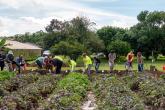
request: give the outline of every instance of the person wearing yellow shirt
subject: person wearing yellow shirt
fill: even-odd
[[[62,57],[58,56],[55,56],[54,59],[57,59],[63,62],[64,61]]]
[[[84,53],[83,54],[83,60],[85,68],[85,69],[89,75],[91,73],[92,61],[90,57],[86,55],[88,54]]]
[[[69,71],[73,72],[74,71],[77,64],[75,61],[70,59],[68,62],[69,65],[71,70]]]

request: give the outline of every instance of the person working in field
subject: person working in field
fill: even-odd
[[[25,66],[25,58],[24,60],[23,55],[19,55],[21,56],[17,57],[15,61],[16,61],[16,63],[18,70],[19,74],[21,71],[21,70],[25,70],[26,69]]]
[[[6,56],[4,54],[3,50],[0,50],[0,67],[2,72],[5,66],[5,60]]]
[[[94,62],[95,68],[96,73],[98,73],[99,67],[101,62],[99,58],[95,56],[94,58]]]
[[[131,71],[133,67],[132,63],[134,59],[134,56],[133,51],[130,51],[127,55],[126,60],[127,58],[127,61],[125,65],[127,70],[130,71]]]
[[[63,60],[64,61],[62,57],[58,56],[56,56],[49,62],[55,67],[56,67],[55,73],[58,74],[62,73],[61,72],[61,68],[63,64]]]
[[[69,67],[70,65],[70,71],[73,72],[74,72],[75,68],[77,64],[74,60],[69,59],[68,62]]]
[[[89,75],[91,73],[92,61],[90,57],[86,55],[88,54],[84,53],[83,54],[83,60],[85,68],[85,69]]]
[[[14,55],[12,51],[10,50],[6,56],[6,60],[8,68],[10,72],[14,70],[15,66],[14,67],[15,64],[14,59]]]
[[[39,69],[42,69],[44,67],[45,63],[44,61],[46,57],[41,56],[37,58],[35,62],[38,66]]]
[[[47,58],[44,59],[45,67],[45,69],[49,71],[50,73],[53,72],[53,66],[50,61],[52,60],[52,56],[50,55],[48,55]]]
[[[109,60],[110,73],[114,72],[113,71],[114,65],[115,65],[116,53],[112,50],[109,54],[108,56]]]
[[[141,52],[138,52],[137,54],[137,58],[138,68],[138,72],[143,72],[143,57]]]

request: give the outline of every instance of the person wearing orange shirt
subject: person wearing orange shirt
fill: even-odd
[[[132,69],[132,63],[134,59],[134,56],[133,51],[130,51],[127,55],[127,63],[126,61],[127,65],[127,69],[130,70]]]

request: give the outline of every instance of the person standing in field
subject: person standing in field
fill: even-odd
[[[5,66],[5,57],[6,57],[3,52],[3,50],[0,50],[0,67],[2,72]]]
[[[74,60],[69,59],[68,62],[68,63],[70,67],[70,71],[73,72],[74,72],[75,68],[77,64]]]
[[[15,59],[16,63],[16,65],[18,69],[18,71],[20,74],[21,70],[25,70],[25,58],[24,60],[23,55],[18,56],[20,57],[16,57],[16,61]]]
[[[134,59],[134,56],[133,51],[130,51],[127,55],[126,59],[127,59],[126,65],[126,69],[130,71],[130,69],[131,71],[133,67],[132,63]]]
[[[94,61],[95,69],[96,73],[98,73],[99,67],[101,62],[99,58],[95,57],[94,56]]]
[[[109,60],[110,73],[114,72],[113,71],[114,65],[115,65],[116,53],[112,50],[109,54],[108,56]]]
[[[7,52],[9,53],[6,55],[6,60],[8,68],[10,72],[14,70],[14,66],[15,64],[14,59],[14,55],[12,51],[11,50]]]
[[[83,60],[85,68],[85,69],[89,75],[90,74],[91,74],[92,61],[90,57],[86,55],[88,54],[84,53],[83,54]]]
[[[143,72],[143,57],[141,52],[138,52],[137,54],[137,58],[138,68],[138,72]]]

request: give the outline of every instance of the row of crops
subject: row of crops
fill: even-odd
[[[15,73],[13,72],[4,71],[0,71],[0,81],[7,80],[5,79],[10,79],[10,78],[15,76]]]
[[[107,75],[93,76],[93,88],[95,92],[96,98],[97,96],[97,101],[98,109],[101,110],[164,110],[165,108],[165,81],[162,79],[156,79],[152,77],[142,74],[138,75],[136,75],[131,77],[129,76],[120,77],[112,76]]]
[[[52,110],[75,109],[79,109],[80,105],[86,94],[87,88],[88,90],[89,81],[86,75],[78,74],[76,73],[72,73],[63,78],[59,75],[51,76],[53,75],[41,75],[37,74],[21,75],[12,78],[8,80],[2,81],[1,80],[0,87],[0,109],[5,110],[5,109],[10,110]]]
[[[127,75],[120,77],[113,75],[103,74],[95,75],[91,75],[89,79],[87,75],[79,73],[71,73],[65,76],[59,75],[45,75],[35,74],[19,75],[11,78],[7,78],[6,80],[0,82],[0,109],[5,110],[80,110],[84,102],[87,98],[87,91],[91,91],[95,96],[97,108],[94,109],[98,110],[164,110],[165,106],[165,82],[163,78],[157,79],[154,78],[145,74],[138,74],[131,76]]]

